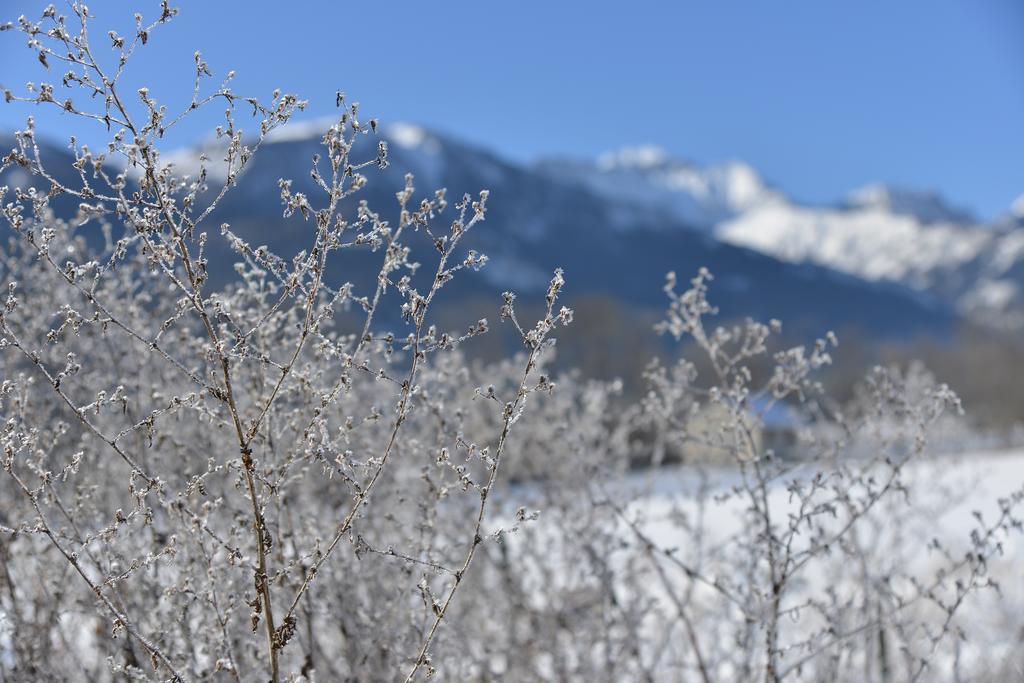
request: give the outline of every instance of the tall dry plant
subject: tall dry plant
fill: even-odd
[[[31,117],[0,169],[21,168],[32,183],[0,191],[8,229],[0,266],[6,296],[0,322],[3,476],[0,489],[0,680],[415,680],[435,675],[443,680],[929,680],[1014,670],[1012,636],[986,645],[1011,654],[986,661],[965,640],[965,606],[997,582],[992,568],[1018,521],[1021,492],[996,502],[955,548],[939,538],[924,476],[929,431],[959,406],[953,393],[924,374],[876,370],[852,405],[837,406],[814,379],[836,343],[831,335],[808,348],[776,349],[771,325],[712,326],[704,272],[681,294],[670,277],[664,334],[691,340],[702,358],[651,364],[644,401],[624,406],[619,386],[546,371],[555,326],[571,323],[572,311],[555,303],[564,284],[560,271],[550,281],[542,317],[531,325],[518,318],[512,293],[495,302],[496,312],[523,343],[518,355],[492,365],[471,361],[459,346],[489,329],[486,319],[446,333],[429,315],[450,280],[487,262],[461,242],[487,215],[487,191],[449,203],[444,189],[419,198],[411,176],[393,208],[378,214],[359,198],[374,171],[388,164],[384,140],[370,159],[351,158],[358,141],[376,136],[377,126],[338,94],[339,113],[310,169],[319,196],[307,196],[280,179],[282,217],[304,218],[303,249],[287,259],[210,220],[267,138],[306,104],[279,91],[267,102],[235,95],[196,52],[193,98],[177,111],[145,87],[129,93],[121,83],[130,60],[176,12],[164,2],[155,21],[92,43],[90,11],[80,2],[2,27],[21,34],[42,67],[62,80],[4,94],[9,102],[53,108],[111,135],[102,151],[70,139],[74,168],[50,169]],[[216,156],[184,174],[163,147],[181,120],[223,106]],[[342,252],[377,261],[373,281],[331,286],[332,257]],[[211,243],[230,247],[237,277],[222,288],[211,285]],[[763,382],[751,370],[767,357],[775,369]]]

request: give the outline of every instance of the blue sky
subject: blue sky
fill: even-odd
[[[278,85],[310,100],[310,115],[331,113],[339,87],[361,103],[366,117],[418,122],[488,146],[509,157],[525,161],[543,155],[591,156],[627,144],[656,144],[699,163],[741,158],[755,166],[768,180],[804,202],[829,202],[870,181],[941,190],[953,202],[990,217],[1003,211],[1024,189],[1024,7],[1020,0],[764,1],[745,0],[589,2],[387,1],[246,2],[178,0],[181,16],[151,39],[130,75],[164,101],[188,102],[193,51],[200,48],[216,75],[235,68],[237,91],[265,95]],[[0,84],[13,88],[45,77],[19,34],[0,34]],[[108,26],[126,29],[124,0],[89,1],[102,37]],[[5,20],[39,13],[46,3],[9,0],[2,4]],[[0,105],[0,128],[18,127],[29,112],[24,106]],[[41,129],[59,136],[71,132],[65,117],[40,117]],[[182,143],[202,138],[211,122],[208,118],[182,130]],[[150,16],[158,11],[158,0],[133,3]]]

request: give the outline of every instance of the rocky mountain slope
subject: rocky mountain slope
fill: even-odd
[[[635,310],[658,311],[666,303],[661,289],[666,271],[675,270],[684,279],[705,266],[716,275],[711,296],[725,317],[781,318],[793,329],[815,332],[856,328],[877,339],[947,334],[961,314],[1013,311],[1020,304],[1024,243],[1010,251],[1023,232],[1017,223],[997,229],[972,223],[935,200],[923,208],[906,196],[876,193],[833,208],[801,207],[766,185],[750,167],[737,163],[702,169],[647,147],[610,154],[593,163],[552,161],[529,165],[516,164],[462,141],[409,125],[394,125],[381,131],[390,148],[390,166],[382,172],[369,168],[370,184],[360,196],[384,216],[397,212],[394,194],[402,185],[405,172],[413,172],[420,196],[445,186],[452,198],[484,188],[491,190],[489,217],[465,243],[492,258],[483,272],[457,278],[447,301],[487,299],[508,288],[530,295],[541,291],[555,266],[565,268],[569,300],[598,297]],[[211,234],[224,222],[252,245],[265,244],[285,257],[299,248],[301,231],[309,230],[299,219],[282,219],[277,179],[293,178],[292,190],[319,197],[308,170],[326,123],[310,122],[283,128],[265,143],[209,223]],[[336,284],[372,280],[377,258],[340,258],[333,271]],[[233,277],[233,256],[213,239],[209,250],[214,276],[224,281]],[[200,149],[164,156],[181,173],[195,173]],[[66,151],[53,144],[44,150],[53,168],[68,163]],[[7,169],[0,184],[35,182],[20,169]],[[373,158],[376,142],[369,140],[355,157]],[[10,149],[12,138],[0,135],[0,148]],[[217,148],[208,146],[202,152],[216,161]],[[216,177],[217,164],[207,170]]]
[[[963,315],[988,325],[1009,329],[1024,328],[1024,201],[995,224],[983,224],[965,211],[951,206],[935,193],[872,185],[855,191],[835,206],[807,206],[794,202],[778,190],[768,187],[750,167],[738,162],[702,168],[674,158],[654,148],[638,148],[604,156],[594,163],[550,161],[537,165],[547,176],[572,182],[611,200],[632,206],[632,212],[620,208],[620,223],[627,227],[639,215],[659,214],[668,229],[680,222],[729,244],[750,248],[788,262],[819,264],[869,281],[899,283],[915,291],[936,295]]]

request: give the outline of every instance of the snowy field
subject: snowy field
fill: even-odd
[[[990,523],[999,516],[999,502],[1024,488],[1024,450],[968,453],[915,463],[903,476],[909,487],[909,501],[891,501],[871,514],[860,541],[869,547],[869,555],[926,583],[937,574],[948,557],[959,558],[972,549],[972,534],[986,521]],[[999,662],[1019,651],[1024,623],[1024,535],[1019,532],[1000,539],[1003,553],[988,563],[987,578],[998,583],[999,591],[985,590],[969,595],[955,620],[965,631],[966,647],[959,654],[964,671],[974,671],[985,666],[976,659],[983,657]],[[634,483],[649,492],[630,507],[651,539],[664,549],[679,544],[678,523],[680,513],[705,520],[704,547],[715,548],[737,534],[744,522],[742,495],[719,502],[714,497],[736,484],[724,475],[709,477],[703,511],[700,504],[699,483],[683,469],[637,477]],[[804,577],[806,582],[789,598],[792,605],[809,595],[827,589],[838,578],[823,566]],[[773,490],[769,501],[776,519],[784,520],[795,511],[788,492],[781,485]],[[952,652],[935,652],[937,670],[953,666]],[[793,478],[805,474],[796,469]]]
[[[1024,449],[973,452],[918,461],[902,472],[908,493],[888,498],[857,523],[849,535],[867,576],[891,576],[888,597],[907,596],[906,602],[882,611],[878,620],[885,624],[909,619],[924,630],[913,636],[898,632],[919,646],[905,658],[906,672],[900,672],[900,653],[892,655],[895,680],[1001,680],[1012,671],[1024,681],[1021,652],[1024,623],[1024,534],[1019,530],[994,534],[1000,549],[989,561],[981,583],[994,582],[999,590],[983,587],[968,593],[949,626],[964,636],[944,639],[938,647],[924,641],[944,623],[945,615],[930,600],[921,598],[916,586],[935,586],[935,593],[948,601],[954,582],[970,580],[966,573],[946,572],[976,546],[971,538],[1000,517],[1000,502],[1024,489]],[[721,596],[715,586],[743,580],[737,565],[743,562],[741,539],[751,523],[742,483],[735,471],[671,467],[631,475],[626,482],[592,485],[591,500],[632,500],[622,506],[612,533],[625,549],[611,564],[618,600],[652,604],[642,627],[651,650],[663,647],[666,640],[681,641],[672,654],[648,654],[670,663],[657,675],[658,680],[696,680],[674,607],[683,595],[704,640],[726,638]],[[841,680],[884,680],[863,658],[840,655],[842,639],[859,637],[877,622],[864,620],[862,605],[851,605],[848,633],[830,640],[817,632],[824,627],[814,614],[816,605],[873,599],[849,553],[814,559],[793,580],[783,600],[783,642],[792,645],[780,658],[786,679],[818,680],[826,673],[818,667],[819,653],[836,651],[834,664]],[[538,583],[547,582],[540,595],[561,596],[580,589],[589,580],[573,538],[594,532],[577,515],[570,507],[541,511],[539,522],[512,543],[544,548],[544,558],[538,562]],[[783,526],[795,510],[785,482],[811,476],[797,467],[781,478],[767,496],[775,523]],[[669,563],[659,573],[639,566],[637,547],[647,543],[700,572],[701,579],[693,582]],[[717,681],[741,675],[734,662],[707,663]],[[929,663],[923,671],[915,671],[923,659]],[[814,651],[815,662],[801,669]]]

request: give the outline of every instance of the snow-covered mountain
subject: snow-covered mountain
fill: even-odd
[[[904,188],[896,188],[880,183],[874,183],[850,192],[844,203],[852,209],[875,209],[898,215],[910,216],[927,223],[937,223],[948,222],[962,224],[974,223],[974,218],[969,211],[949,205],[941,195],[934,191],[923,191]]]
[[[778,202],[749,211],[716,225],[715,234],[723,241],[753,248],[789,261],[818,263],[870,280],[900,282],[916,290],[934,292],[951,302],[963,313],[988,324],[1014,329],[1024,326],[1024,228],[1005,229],[954,218],[929,206],[921,213],[898,209],[879,203],[851,203],[839,208],[806,207],[787,202]]]
[[[627,149],[592,162],[543,162],[537,167],[550,177],[576,183],[618,204],[616,223],[625,227],[638,216],[655,212],[670,224],[680,222],[732,245],[747,247],[792,263],[816,263],[870,281],[899,283],[919,292],[937,295],[965,315],[988,324],[1009,329],[1024,328],[1024,197],[1005,218],[992,225],[982,224],[965,211],[951,206],[937,193],[894,188],[876,184],[855,191],[834,206],[804,206],[768,186],[749,165],[732,163],[702,168],[676,159],[653,147]]]
[[[595,163],[567,160],[544,160],[535,165],[539,171],[551,178],[563,182],[575,182],[609,200],[626,205],[627,210],[621,212],[621,227],[628,228],[637,211],[647,212],[656,217],[660,216],[674,224],[680,222],[692,227],[710,230],[722,222],[759,206],[783,199],[782,195],[767,186],[750,166],[739,161],[703,168],[675,158],[657,147],[643,146],[622,149],[602,155]]]
[[[685,279],[704,265],[717,275],[711,296],[725,316],[781,317],[791,331],[818,332],[858,328],[874,339],[948,334],[958,317],[952,305],[923,286],[914,291],[898,279],[862,274],[851,264],[836,263],[724,238],[724,227],[776,210],[803,211],[761,180],[751,167],[735,163],[705,169],[648,149],[608,155],[593,163],[555,161],[530,166],[513,163],[461,140],[411,125],[386,126],[380,134],[390,142],[389,167],[385,170],[367,169],[372,182],[358,195],[384,216],[396,209],[394,195],[407,171],[416,174],[417,195],[430,195],[435,187],[446,187],[452,199],[486,188],[491,190],[487,220],[467,238],[466,246],[487,254],[492,259],[480,273],[461,273],[444,298],[453,303],[483,298],[491,315],[496,294],[509,288],[525,295],[542,292],[555,266],[565,268],[568,304],[594,296],[621,302],[625,308],[655,312],[666,305],[662,289],[666,271],[675,270]],[[279,198],[278,178],[293,178],[292,190],[305,192],[314,202],[321,195],[309,175],[310,158],[322,152],[321,139],[327,123],[313,122],[286,127],[267,140],[209,223],[214,226],[226,223],[251,245],[263,244],[285,257],[299,249],[306,226],[299,218],[283,219]],[[375,258],[341,256],[331,271],[342,282],[374,284]],[[233,278],[233,256],[215,239],[206,245],[214,280]],[[201,153],[216,161],[218,148],[208,146],[163,157],[181,173],[195,173]],[[355,158],[374,159],[377,140],[368,139]],[[421,235],[421,251],[428,256],[433,249]],[[1000,296],[997,288],[984,293],[992,301]],[[0,147],[9,147],[11,138],[0,135]],[[68,154],[56,145],[47,155]],[[207,168],[212,177],[218,172],[215,162]],[[855,209],[835,209],[844,216]]]
[[[380,174],[371,170],[371,182],[361,195],[386,216],[407,171],[413,173],[420,193],[446,186],[452,198],[484,188],[491,190],[488,218],[467,245],[488,254],[491,263],[479,274],[488,288],[541,292],[555,267],[565,268],[570,293],[611,297],[627,305],[657,310],[665,304],[661,288],[666,271],[675,270],[685,277],[705,266],[717,275],[713,296],[726,316],[780,317],[796,328],[815,330],[861,327],[876,336],[906,336],[947,329],[955,314],[937,298],[911,292],[900,283],[871,283],[817,264],[793,264],[751,248],[714,239],[715,226],[760,207],[786,201],[781,193],[765,185],[750,167],[736,162],[704,170],[648,148],[605,155],[593,164],[562,161],[523,166],[446,135],[407,123],[384,126],[380,135],[389,142],[389,167]],[[320,140],[328,122],[313,122],[281,128],[266,141],[214,220],[247,232],[251,243],[265,243],[279,252],[288,253],[289,223],[281,220],[276,189],[278,177],[293,178],[295,190],[318,196],[309,177],[309,158],[321,151]],[[480,291],[472,276],[460,278],[467,293]],[[372,158],[373,141],[355,155]],[[191,168],[186,156],[174,160],[184,169]],[[357,273],[362,264],[352,261],[348,273]]]

